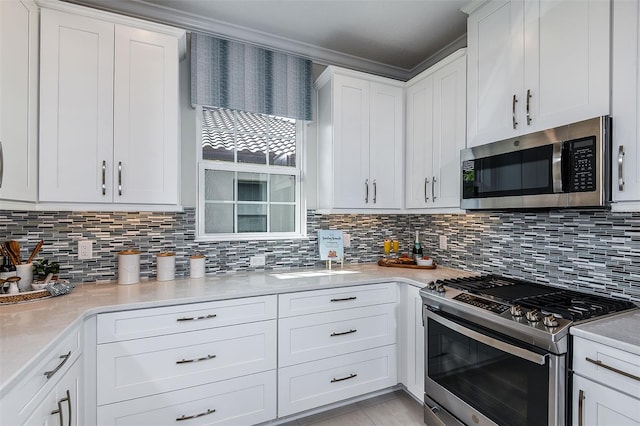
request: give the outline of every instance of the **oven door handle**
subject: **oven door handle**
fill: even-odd
[[[542,355],[482,334],[473,330],[464,327],[429,310],[426,310],[428,317],[444,326],[453,330],[467,337],[503,351],[510,354],[526,360],[543,366],[546,362],[546,355]]]

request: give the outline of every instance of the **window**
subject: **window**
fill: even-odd
[[[303,122],[292,119],[220,108],[202,108],[202,139],[199,184],[198,235],[200,239],[231,239],[288,238],[302,235],[305,217],[302,210],[300,151]]]

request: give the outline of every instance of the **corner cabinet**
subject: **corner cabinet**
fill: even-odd
[[[406,199],[405,208],[410,209],[460,208],[460,150],[465,148],[466,134],[466,49],[461,49],[406,83]]]
[[[468,21],[468,76],[467,145],[470,147],[594,117],[609,114],[610,74],[609,68],[611,3],[607,0],[561,1],[490,0],[478,6],[476,1],[464,10],[470,14]]]
[[[130,26],[91,11],[84,14],[85,8],[62,10],[42,9],[41,14],[41,30],[40,161],[39,200],[45,202],[78,203],[152,204],[173,205],[179,204],[179,112],[178,85],[179,45],[185,36],[184,31],[134,20]]]
[[[37,202],[37,180],[38,84],[38,26],[39,14],[37,6],[30,0],[2,0],[0,4],[0,200]]]
[[[403,129],[404,125],[403,104],[404,88],[401,82],[329,66],[316,82],[318,109],[318,210],[401,209],[403,200]]]

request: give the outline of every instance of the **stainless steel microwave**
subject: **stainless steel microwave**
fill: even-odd
[[[611,201],[611,117],[603,116],[559,127],[462,150],[461,155],[461,209],[511,209],[589,207],[608,207]]]

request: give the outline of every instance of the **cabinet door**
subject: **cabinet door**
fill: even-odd
[[[593,426],[608,426],[612,425],[623,426],[640,425],[640,400],[629,395],[622,393],[580,376],[574,375],[573,379],[572,414],[572,424],[578,426],[586,425]]]
[[[525,77],[523,99],[525,114],[522,121],[527,132],[546,129],[569,123],[607,114],[609,113],[610,55],[610,2],[601,0],[590,0],[586,1],[525,1]]]
[[[114,201],[126,203],[178,204],[178,161],[179,157],[178,130],[178,41],[176,37],[124,26],[116,25],[115,34],[114,146]]]
[[[460,150],[465,147],[466,137],[466,121],[465,117],[466,99],[466,57],[463,56],[434,73],[433,133],[432,172],[430,194],[434,207],[448,208],[460,206]]]
[[[524,59],[523,10],[523,0],[512,1],[492,1],[473,13],[468,20],[468,137],[467,146],[471,147],[507,138],[524,132],[521,118],[524,100],[522,96]]]
[[[111,182],[113,134],[113,56],[114,28],[113,24],[86,17],[45,9],[41,13],[40,131],[39,174],[39,197],[41,201],[74,202],[112,202],[112,191]]]
[[[333,179],[334,203],[333,208],[362,208],[370,206],[372,199],[372,184],[369,179],[369,107],[370,103],[369,94],[369,82],[361,79],[335,74],[333,83],[334,87],[334,124],[333,147],[334,174]]]
[[[370,192],[367,207],[376,208],[401,208],[403,196],[403,129],[404,125],[403,112],[403,89],[399,87],[372,82],[370,86],[370,131],[369,164]]]
[[[424,328],[422,320],[422,300],[419,293],[420,288],[409,285],[403,287],[402,323],[403,321],[402,330],[403,337],[399,360],[399,368],[404,364],[405,371],[403,371],[403,383],[411,394],[420,401],[424,396],[424,336]]]
[[[31,1],[8,0],[0,2],[0,159],[2,165],[0,173],[0,199],[23,201],[37,201],[37,140],[38,118],[37,113],[38,97],[38,13],[37,6]]]

